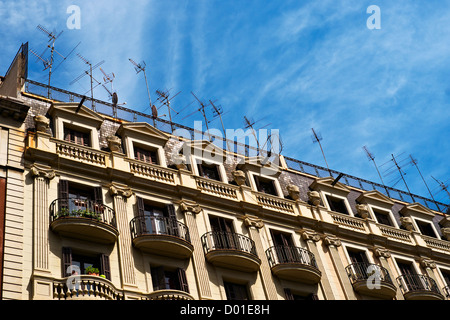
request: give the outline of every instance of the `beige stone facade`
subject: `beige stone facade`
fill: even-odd
[[[58,102],[24,92],[21,72],[3,78],[0,88],[0,105],[10,116],[0,118],[0,179],[5,179],[4,196],[1,298],[62,300],[73,299],[175,299],[214,300],[237,299],[268,300],[312,299],[327,300],[396,299],[447,299],[450,276],[450,242],[446,239],[448,223],[445,215],[418,203],[409,203],[390,198],[378,191],[365,191],[338,181],[333,177],[319,177],[290,169],[281,155],[271,167],[272,174],[267,173],[264,159],[229,153],[206,141],[194,141],[170,135],[145,122],[131,122],[113,118],[74,102]],[[98,274],[87,274],[89,265],[99,269]],[[10,89],[12,78],[17,82],[18,92]],[[173,152],[182,144],[184,153]],[[14,110],[21,110],[23,116],[15,116]],[[212,157],[211,149],[222,156]]]

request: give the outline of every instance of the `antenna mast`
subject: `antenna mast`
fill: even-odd
[[[432,176],[431,177],[438,183],[442,190],[446,191],[447,194],[450,200],[450,192],[448,191],[448,187],[441,181],[440,181]]]
[[[320,142],[322,139],[320,133],[316,133],[314,129],[312,127],[311,129],[313,133],[312,140],[313,138],[313,143],[318,143],[320,147],[323,157],[325,161],[325,163],[330,174],[331,177],[332,175],[328,165],[324,152]]]
[[[90,87],[92,106],[94,110],[94,104],[93,89],[94,89],[93,85],[93,81],[96,81],[97,83],[101,83],[93,77],[93,70],[94,70],[105,62],[104,59],[100,62],[93,66],[91,62],[84,57],[79,53],[77,53],[77,55],[83,62],[89,66],[89,69],[84,71],[84,72],[72,81],[70,82],[70,86],[71,85],[78,81],[86,75],[89,75],[90,79]]]
[[[52,32],[48,31],[46,28],[39,24],[36,28],[47,35],[49,39],[48,42],[47,47],[41,55],[38,54],[30,48],[30,52],[43,62],[44,66],[44,70],[49,69],[48,82],[48,98],[50,98],[51,93],[50,89],[51,79],[52,73],[62,64],[81,42],[78,43],[67,56],[64,56],[55,49],[55,42],[63,32],[62,30],[57,36],[56,31]],[[53,71],[54,57],[54,53],[56,53],[64,59],[59,64]],[[48,59],[43,58],[44,52],[49,48],[51,49],[50,54],[50,58]]]
[[[400,174],[401,178],[403,181],[408,191],[408,192],[412,198],[413,198],[408,186],[405,179],[404,178],[404,174],[406,173],[404,173],[399,165],[396,160],[393,154],[392,155],[391,153],[392,159]]]
[[[369,160],[369,161],[373,161],[374,165],[376,169],[380,179],[382,183],[386,190],[386,187],[381,175],[375,161],[375,156],[370,152],[366,146],[363,146],[363,150],[364,150]]]
[[[134,61],[133,59],[129,58],[129,61],[135,66],[136,74],[140,73],[142,71],[144,75],[145,81],[149,99],[149,106],[152,111],[153,107],[153,105],[151,99],[148,83],[146,74],[145,70],[146,66],[145,62],[143,61],[140,63],[139,64]]]
[[[417,160],[412,157],[412,155],[410,155],[411,163],[415,166],[421,177],[430,195],[434,202],[436,202],[426,182],[424,178],[421,173],[417,164]]]
[[[169,91],[164,92],[160,90],[156,90],[157,95],[159,96],[157,100],[159,100],[162,104],[167,106],[171,129],[172,133],[174,131],[171,113],[171,109],[172,110],[178,115],[179,113],[170,106],[170,101],[178,95],[181,91],[180,91],[174,95],[174,96],[169,99],[170,96]]]

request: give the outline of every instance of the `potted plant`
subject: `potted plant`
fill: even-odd
[[[99,276],[99,269],[92,266],[90,266],[86,268],[86,270],[87,274],[92,275]]]

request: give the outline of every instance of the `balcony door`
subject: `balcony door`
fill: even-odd
[[[212,231],[212,238],[214,242],[214,247],[217,249],[240,249],[239,242],[235,235],[232,220],[220,217],[210,216],[209,218]]]
[[[303,262],[303,260],[299,253],[296,249],[293,244],[292,238],[290,234],[275,231],[271,229],[271,233],[277,257],[279,263],[289,263],[301,261]]]
[[[146,202],[143,198],[137,197],[138,216],[141,216],[140,221],[139,228],[141,228],[141,234],[167,234],[176,236],[180,236],[179,235],[178,225],[174,206],[170,204],[159,206]]]
[[[411,262],[397,262],[397,265],[399,269],[402,276],[403,276],[401,279],[402,283],[401,283],[406,289],[406,291],[410,291],[425,290],[426,288],[425,284],[421,278],[417,273],[414,268]]]

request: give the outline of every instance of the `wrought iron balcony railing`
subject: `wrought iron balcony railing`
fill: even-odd
[[[130,225],[132,239],[135,239],[136,237],[150,235],[165,235],[174,236],[182,239],[190,243],[190,236],[188,228],[186,225],[173,218],[152,216],[148,215],[135,217],[131,220]]]
[[[257,256],[255,244],[253,240],[241,234],[230,232],[223,232],[213,231],[205,234],[201,238],[205,254],[212,251],[217,250],[234,250],[251,254]]]
[[[364,281],[373,279],[375,281],[381,281],[393,284],[391,277],[387,269],[378,265],[370,263],[363,262],[359,263],[354,263],[347,266],[346,269],[347,274],[352,284],[359,281]]]
[[[441,293],[434,279],[430,278],[429,276],[418,274],[409,274],[405,275],[402,275],[397,278],[400,288],[403,294],[406,294],[412,292],[418,292],[422,291],[425,292],[429,292],[437,294],[441,294]]]
[[[84,199],[74,199],[60,198],[53,201],[50,206],[50,224],[56,220],[64,218],[82,218],[91,219],[111,226],[117,228],[115,212],[113,209],[103,204],[96,201]]]
[[[266,254],[270,267],[280,264],[299,264],[311,266],[318,269],[315,257],[313,253],[306,249],[294,246],[273,246],[266,250]]]

